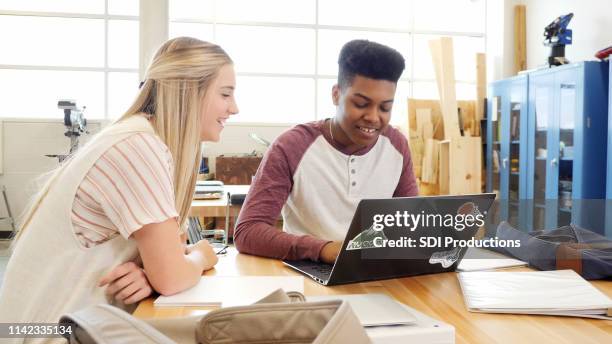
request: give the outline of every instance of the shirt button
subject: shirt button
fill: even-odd
[[[355,186],[356,184],[357,183],[353,181],[352,184],[352,186]]]
[[[355,160],[355,158],[351,158],[351,160],[349,161],[354,162]]]
[[[355,169],[352,169],[351,172],[353,174],[355,174],[356,170],[355,172]]]

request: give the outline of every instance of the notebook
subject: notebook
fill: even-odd
[[[154,305],[161,307],[204,306],[224,307],[250,305],[271,293],[277,289],[281,288],[286,291],[295,291],[303,293],[304,279],[300,276],[203,276],[198,284],[190,289],[171,296],[160,296],[155,300]]]
[[[475,312],[528,314],[571,316],[612,319],[612,317],[607,317],[608,309],[612,307],[612,300],[572,270],[558,270],[552,271],[515,272],[497,271],[462,272],[457,274],[468,310]]]
[[[467,251],[464,257],[459,264],[456,271],[473,271],[490,270],[522,266],[527,266],[526,262],[508,257],[502,254],[488,250],[470,247]]]

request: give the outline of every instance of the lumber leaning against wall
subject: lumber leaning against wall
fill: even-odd
[[[416,99],[408,98],[408,125],[410,130],[417,131],[417,109],[428,109],[431,113],[431,121],[433,128],[433,138],[440,140],[444,140],[444,123],[442,119],[442,114],[439,100],[429,99]],[[479,126],[479,121],[475,121],[476,111],[476,101],[472,100],[461,100],[456,102],[460,111],[464,125],[464,130],[470,130],[471,134],[475,132],[474,126]]]
[[[440,105],[444,127],[444,141],[440,142],[438,173],[440,194],[465,194],[481,192],[482,160],[481,137],[470,137],[472,133],[476,134],[479,131],[475,128],[478,124],[474,117],[466,121],[463,117],[459,121],[459,113],[455,90],[453,43],[452,39],[448,37],[444,37],[429,41],[440,99]],[[474,129],[465,129],[469,127]]]
[[[438,145],[444,140],[442,118],[439,101],[428,99],[408,99],[408,120],[410,137],[409,146],[411,153],[414,173],[419,182],[419,194],[424,195],[448,194],[449,173],[445,171],[449,170],[448,159],[450,146],[446,151],[441,152],[442,147],[432,148],[431,143],[427,144],[427,140],[433,138],[432,142]],[[458,101],[458,102],[458,104],[464,125],[464,131],[470,131],[475,132],[475,127],[480,122],[475,120],[476,101],[472,100]],[[440,172],[440,163],[441,159],[444,171]],[[439,183],[440,178],[444,181],[441,189]]]
[[[448,140],[456,138],[461,136],[459,128],[459,120],[458,118],[454,70],[453,43],[451,38],[445,37],[438,39],[430,40],[429,43],[436,76],[444,125],[444,139]]]
[[[526,5],[516,5],[514,8],[514,70],[516,74],[527,69],[526,56]]]
[[[480,122],[484,117],[485,110],[486,86],[486,55],[483,53],[476,53],[476,78],[477,82],[476,95],[476,105],[475,118],[476,126],[474,129],[474,136],[481,136],[480,129]]]

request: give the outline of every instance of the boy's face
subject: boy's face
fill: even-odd
[[[377,139],[381,132],[385,129],[389,122],[396,88],[396,83],[385,80],[378,80],[365,77],[358,75],[354,75],[353,82],[342,89],[337,84],[333,87],[332,92],[333,102],[337,107],[336,120],[349,141],[353,144],[361,146],[367,146],[374,143]]]

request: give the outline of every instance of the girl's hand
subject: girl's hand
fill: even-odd
[[[188,254],[194,251],[198,251],[203,257],[205,261],[204,263],[203,270],[204,271],[211,269],[215,266],[218,261],[218,257],[215,252],[213,248],[207,240],[202,240],[192,245],[188,245],[186,249]]]
[[[110,272],[100,279],[98,286],[102,287],[106,286],[105,293],[116,300],[126,304],[132,304],[140,301],[148,297],[152,294],[153,290],[143,269],[134,262],[127,262],[116,267]]]

